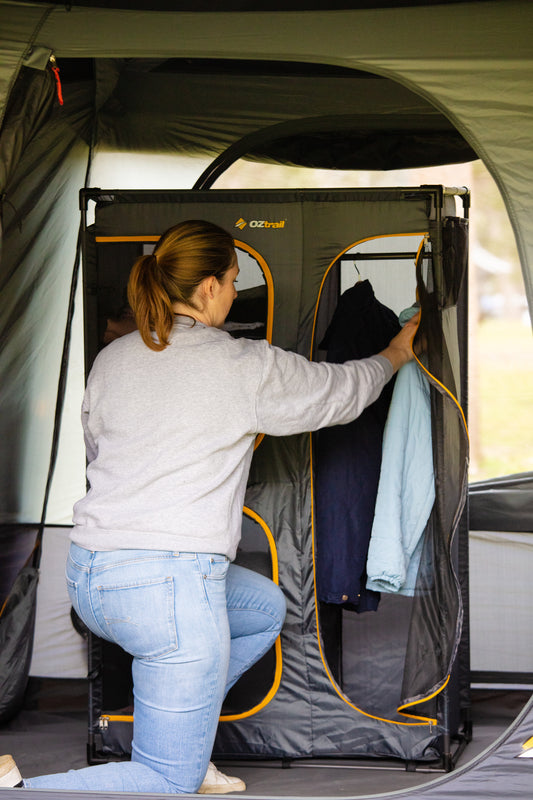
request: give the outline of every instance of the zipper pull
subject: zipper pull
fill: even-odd
[[[51,66],[51,68],[55,76],[56,82],[56,87],[58,100],[60,105],[63,105],[64,101],[63,102],[62,89],[61,82],[59,74],[60,71],[57,65],[56,59],[54,54],[52,54],[49,59]]]

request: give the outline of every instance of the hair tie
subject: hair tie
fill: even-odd
[[[150,254],[147,254],[147,261],[150,267],[159,270],[160,268],[159,261],[158,263],[157,253],[154,252]]]

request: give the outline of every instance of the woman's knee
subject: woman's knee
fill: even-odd
[[[228,572],[227,583],[227,602],[228,610],[248,610],[262,612],[272,619],[271,625],[281,629],[286,615],[286,599],[280,587],[270,579],[265,576],[251,570],[232,564]]]
[[[279,629],[280,631],[284,622],[287,609],[286,598],[279,586],[271,581],[269,597],[269,601],[271,605],[273,617],[277,620]]]

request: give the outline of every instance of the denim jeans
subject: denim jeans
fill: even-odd
[[[224,555],[144,550],[88,551],[72,543],[67,564],[67,580],[70,597],[76,612],[96,635],[116,643],[133,655],[134,723],[131,761],[105,764],[24,780],[24,787],[80,790],[161,793],[194,793],[202,783],[210,758],[224,695],[237,679],[270,648],[279,634],[285,615],[285,600],[278,586],[263,576],[233,564]]]

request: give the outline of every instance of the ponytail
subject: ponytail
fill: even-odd
[[[161,281],[160,271],[155,254],[141,256],[135,263],[130,274],[127,290],[128,301],[134,314],[137,327],[144,342],[149,348],[155,351],[162,351],[169,343],[169,336],[173,325],[174,317],[171,300]],[[151,333],[155,332],[157,339]]]

